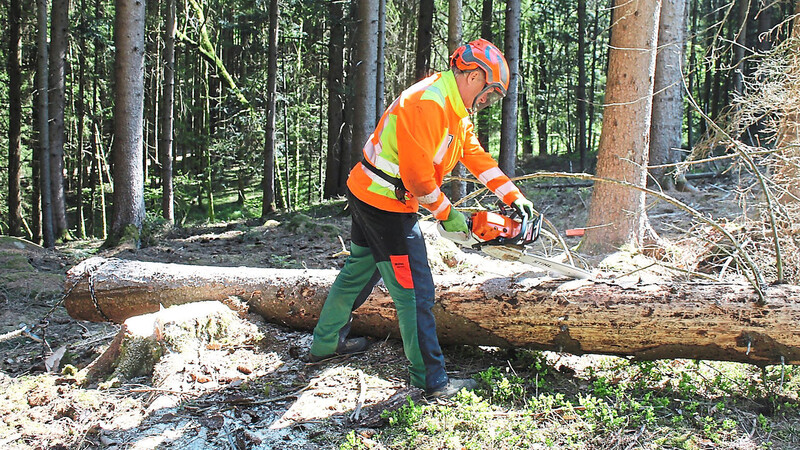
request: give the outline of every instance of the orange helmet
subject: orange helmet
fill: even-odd
[[[486,78],[486,87],[476,96],[471,111],[476,112],[506,96],[509,84],[510,72],[507,62],[498,48],[487,40],[480,38],[460,47],[450,56],[450,66],[463,71],[469,71],[480,69],[484,71]],[[488,91],[489,95],[485,102],[478,104],[478,100]]]

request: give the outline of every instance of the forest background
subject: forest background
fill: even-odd
[[[294,211],[342,194],[345,178],[384,107],[406,87],[432,70],[445,70],[450,49],[459,42],[485,36],[506,51],[514,74],[509,98],[475,118],[480,139],[507,172],[520,175],[543,169],[593,173],[596,167],[611,54],[612,3],[599,1],[503,2],[482,1],[358,2],[215,0],[160,1],[134,6],[102,0],[63,0],[28,2],[8,0],[2,12],[3,59],[8,62],[0,93],[8,112],[0,124],[2,145],[10,150],[0,160],[10,170],[0,173],[0,233],[19,235],[51,247],[57,239],[118,236],[129,222],[140,228],[145,216],[177,223],[263,217],[275,209]],[[664,1],[659,31],[649,32],[660,53],[678,55],[655,67],[640,67],[654,76],[653,115],[661,104],[671,104],[669,117],[633,118],[650,133],[650,160],[662,165],[685,159],[697,145],[705,151],[729,152],[735,139],[750,145],[774,145],[777,133],[760,123],[749,127],[735,122],[736,133],[721,139],[715,121],[729,128],[748,87],[764,80],[755,76],[766,57],[789,41],[793,6],[791,2]],[[133,51],[143,60],[142,85],[126,91],[115,68],[116,30],[141,30],[144,46]],[[655,180],[670,188],[669,169],[651,168]],[[50,177],[42,177],[42,152],[49,154]],[[131,99],[144,105],[141,114],[123,109]],[[41,210],[52,209],[52,239]],[[467,194],[462,183],[452,183],[456,200]],[[48,123],[47,137],[37,131]],[[116,52],[117,65],[126,57]],[[46,84],[48,96],[38,95]]]

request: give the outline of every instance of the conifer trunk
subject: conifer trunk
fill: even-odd
[[[265,139],[263,153],[262,186],[262,207],[261,216],[265,217],[275,210],[276,191],[275,174],[275,142],[276,111],[277,47],[279,6],[277,0],[270,0],[269,26],[268,63],[267,95],[265,133]]]
[[[428,76],[431,65],[432,42],[433,26],[434,4],[434,0],[420,0],[419,4],[419,8],[417,32],[417,39],[415,67],[415,82]]]
[[[448,54],[451,55],[461,46],[463,23],[463,6],[461,0],[448,0]],[[453,202],[457,202],[466,196],[467,192],[467,185],[465,181],[457,180],[450,181],[449,199]],[[465,167],[459,162],[453,170],[452,175],[457,178],[461,178],[465,177],[466,173]]]
[[[658,40],[658,51],[656,59],[652,117],[650,130],[649,161],[651,165],[663,165],[672,164],[679,161],[678,150],[682,144],[683,108],[683,94],[682,71],[686,25],[685,18],[686,0],[663,0],[659,23]],[[649,170],[651,174],[663,189],[669,190],[675,186],[675,182],[668,172],[667,168],[660,167]]]
[[[494,42],[493,31],[493,0],[482,0],[481,21],[481,38]],[[481,145],[486,151],[490,150],[489,142],[490,134],[490,128],[491,110],[484,109],[483,111],[478,113],[476,126],[478,139]]]
[[[114,116],[113,173],[114,171],[113,214],[110,236],[105,245],[116,246],[117,241],[125,235],[135,238],[137,245],[145,213],[144,204],[143,167],[142,153],[143,143],[144,73],[144,41],[145,7],[144,2],[133,0],[116,1],[114,39],[116,50],[114,69],[115,89]],[[130,226],[136,230],[135,236],[130,235]]]
[[[51,28],[49,56],[49,97],[49,147],[52,206],[52,214],[55,238],[64,238],[68,232],[68,227],[66,217],[66,204],[64,186],[65,101],[65,88],[66,56],[69,32],[69,0],[52,0]]]
[[[40,188],[42,223],[42,237],[44,246],[51,249],[54,245],[55,237],[53,222],[50,157],[49,146],[49,121],[48,106],[49,102],[48,75],[49,68],[47,24],[48,26],[47,0],[37,0],[37,62],[36,85],[36,109],[37,115],[36,120],[38,135],[37,143],[40,166],[39,178],[41,182]]]
[[[9,48],[7,64],[8,74],[8,99],[9,105],[8,140],[8,196],[7,200],[8,208],[8,234],[14,236],[21,235],[22,222],[21,193],[21,159],[22,79],[20,56],[21,38],[21,19],[22,13],[21,0],[10,0],[8,13],[9,31]]]
[[[350,168],[355,165],[361,160],[363,148],[376,125],[375,117],[377,68],[376,61],[377,56],[378,10],[378,0],[359,0],[359,14],[358,37],[356,51],[355,84],[354,113]]]
[[[331,198],[344,193],[346,179],[340,177],[345,156],[342,150],[347,148],[344,143],[344,97],[345,93],[343,76],[344,72],[344,51],[345,31],[343,21],[342,3],[333,1],[328,3],[328,16],[330,27],[328,53],[328,72],[327,76],[328,90],[327,152],[323,198]]]
[[[646,180],[649,146],[649,137],[658,24],[661,1],[630,2],[618,0],[613,12],[607,84],[602,130],[599,145],[596,176],[625,181],[644,188]],[[601,253],[610,252],[627,244],[637,248],[642,247],[647,224],[647,218],[643,192],[605,183],[599,183],[594,186],[587,222],[587,228],[582,248],[586,253]]]
[[[76,196],[77,230],[79,238],[84,239],[87,237],[86,226],[84,196],[83,194],[86,168],[85,165],[86,160],[85,155],[85,112],[86,108],[85,97],[85,83],[86,65],[87,61],[86,57],[87,51],[86,44],[85,33],[81,31],[78,45],[80,50],[79,63],[77,110],[77,138],[78,142],[77,151],[78,168]],[[85,0],[81,0],[80,13],[80,21],[82,29],[86,30],[86,4]]]
[[[514,177],[516,169],[517,136],[518,90],[519,66],[520,24],[521,7],[520,0],[510,0],[506,3],[505,16],[505,26],[504,55],[508,63],[510,74],[508,92],[502,103],[501,140],[498,161],[500,169],[510,177]]]
[[[167,0],[166,4],[165,15],[163,64],[164,75],[163,80],[163,92],[161,100],[161,132],[159,149],[161,166],[162,190],[162,215],[169,223],[173,223],[175,219],[174,214],[173,165],[173,131],[174,109],[175,65],[175,48],[176,4],[175,0]]]

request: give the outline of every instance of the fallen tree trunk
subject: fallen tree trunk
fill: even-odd
[[[630,356],[644,360],[667,358],[709,359],[748,362],[759,365],[800,362],[800,286],[784,285],[766,287],[767,305],[757,306],[757,295],[750,286],[730,283],[683,283],[624,286],[604,282],[555,280],[522,276],[514,278],[449,276],[436,278],[438,300],[434,309],[441,343],[555,350],[577,354],[594,353]],[[271,269],[195,266],[90,258],[67,273],[65,307],[74,319],[121,322],[131,316],[157,311],[161,307],[206,300],[241,301],[268,320],[301,329],[313,329],[336,271]],[[381,284],[375,288],[370,299],[357,312],[352,331],[381,338],[399,336],[393,302]]]

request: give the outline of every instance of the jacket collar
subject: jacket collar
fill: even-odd
[[[456,83],[454,73],[450,70],[441,73],[441,79],[444,85],[447,97],[454,111],[461,120],[469,115],[462,99]]]

